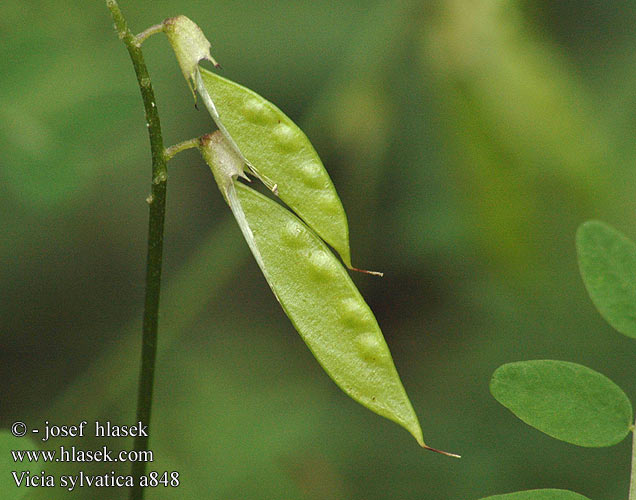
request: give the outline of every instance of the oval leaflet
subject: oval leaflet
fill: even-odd
[[[504,406],[526,423],[554,438],[585,447],[600,447],[613,445],[623,440],[630,430],[633,413],[631,403],[623,391],[613,382],[603,375],[589,368],[575,363],[552,360],[534,360],[504,364],[493,373],[490,385],[491,394]]]

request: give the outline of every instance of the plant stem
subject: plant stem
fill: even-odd
[[[167,148],[166,149],[164,154],[166,161],[170,161],[174,156],[182,151],[193,148],[199,147],[199,138],[195,138],[183,141]]]
[[[151,194],[148,199],[149,207],[149,221],[146,272],[146,284],[142,336],[141,366],[137,407],[137,420],[150,427],[150,423],[157,345],[158,316],[161,278],[167,179],[167,171],[160,122],[153,89],[143,55],[136,38],[129,29],[116,0],[107,0],[106,3],[111,12],[117,33],[126,46],[133,64],[144,104],[146,123],[148,128],[152,159],[152,173]],[[134,462],[132,466],[132,474],[137,479],[130,495],[131,500],[143,500],[144,489],[139,486],[139,477],[146,474],[146,462]],[[145,436],[135,437],[134,446],[135,451],[144,451],[148,449],[149,438]]]
[[[632,430],[633,437],[632,450],[632,455],[631,468],[630,481],[629,500],[636,500],[636,432],[633,425]]]
[[[135,36],[135,43],[139,48],[145,40],[151,36],[155,34],[159,33],[163,31],[164,27],[163,23],[155,25],[148,28],[142,32]]]

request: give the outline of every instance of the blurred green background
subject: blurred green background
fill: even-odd
[[[207,168],[195,151],[183,153],[170,163],[159,357],[151,445],[157,459],[149,469],[181,472],[180,488],[148,490],[148,499],[470,499],[522,489],[546,487],[571,489],[596,500],[612,500],[627,497],[630,442],[606,449],[584,449],[553,440],[524,425],[488,395],[491,372],[507,361],[550,358],[579,362],[606,374],[636,398],[636,344],[613,331],[595,312],[579,278],[573,240],[578,223],[598,217],[636,238],[636,1],[354,0],[325,1],[121,0],[121,6],[134,32],[171,16],[184,13],[203,27],[225,76],[251,88],[278,105],[306,131],[324,161],[348,213],[354,265],[385,271],[385,277],[353,276],[377,316],[430,445],[464,455],[459,461],[422,451],[406,431],[349,400],[321,370],[277,304],[250,254]],[[0,214],[0,321],[0,428],[15,422],[70,424],[98,419],[133,423],[143,294],[150,160],[141,102],[128,55],[114,33],[105,3],[4,0],[0,6]],[[158,99],[166,145],[211,131],[212,123],[205,111],[197,111],[165,37],[153,37],[143,45]],[[110,488],[73,491],[30,489],[26,498],[127,499],[126,491]],[[57,464],[46,472],[69,473],[86,465]],[[99,464],[92,469],[106,473],[114,466]],[[119,440],[111,445],[130,449],[130,442]],[[90,449],[90,439],[73,443]]]

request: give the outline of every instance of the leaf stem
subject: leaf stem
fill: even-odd
[[[116,0],[105,1],[115,23],[115,29],[128,50],[136,75],[145,109],[145,116],[149,135],[152,160],[152,173],[151,194],[148,199],[149,207],[149,218],[144,313],[143,317],[141,365],[137,406],[137,420],[150,427],[150,423],[157,345],[158,318],[161,278],[167,179],[167,172],[160,121],[150,78],[138,40],[129,29]],[[132,473],[136,480],[129,497],[134,500],[143,500],[144,490],[139,485],[139,477],[146,474],[146,463],[139,461],[132,464]],[[149,438],[145,436],[135,437],[134,446],[135,451],[144,451],[148,449]]]
[[[199,147],[200,138],[195,138],[186,140],[169,147],[165,149],[164,155],[166,162],[171,160],[175,155],[185,150],[193,148]]]
[[[629,500],[636,500],[636,433],[633,425],[632,427],[633,440],[632,447],[632,455],[631,468],[630,481]]]

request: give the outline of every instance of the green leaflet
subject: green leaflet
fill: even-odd
[[[325,241],[337,251],[346,265],[351,268],[348,227],[345,213],[335,189],[318,155],[304,133],[278,108],[251,90],[199,67],[200,83],[197,87],[202,98],[220,129],[250,167],[293,210]]]
[[[557,489],[539,489],[537,490],[531,490],[491,496],[481,499],[482,500],[590,500],[579,494],[570,491]]]
[[[322,240],[297,217],[279,204],[235,180],[240,175],[243,163],[238,155],[219,131],[202,139],[201,149],[267,281],[284,310],[316,358],[328,374],[344,392],[371,410],[403,426],[425,447],[419,422],[403,387],[380,329],[373,314],[343,267]]]
[[[606,321],[619,332],[629,337],[636,338],[636,245],[629,239],[613,228],[599,221],[588,221],[581,225],[577,232],[576,242],[580,272],[588,292],[595,306]]]
[[[613,445],[623,440],[630,430],[633,412],[631,403],[623,391],[613,382],[603,375],[587,367],[569,362],[549,360],[534,360],[504,364],[493,373],[490,385],[491,394],[504,406],[526,423],[555,438],[584,447],[600,447]]]

